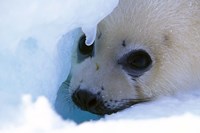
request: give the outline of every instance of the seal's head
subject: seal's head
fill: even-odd
[[[165,95],[172,94],[178,90],[187,88],[197,80],[191,80],[191,78],[200,80],[194,76],[199,74],[198,65],[199,67],[199,59],[193,57],[199,56],[200,46],[196,45],[200,43],[199,34],[200,25],[199,20],[199,0],[194,0],[189,2],[186,0],[170,0],[166,1],[152,0],[121,0],[118,7],[106,18],[98,25],[98,33],[94,44],[90,46],[85,46],[85,36],[80,37],[76,51],[77,59],[77,63],[73,67],[71,73],[72,77],[70,81],[70,90],[73,102],[82,109],[100,115],[113,113],[141,102],[145,102],[161,95]]]

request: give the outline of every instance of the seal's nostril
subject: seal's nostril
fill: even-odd
[[[93,107],[97,105],[98,102],[96,98],[91,99],[89,102],[88,100],[88,105],[89,107]]]
[[[99,95],[95,94],[92,93],[86,90],[77,89],[72,95],[72,99],[74,103],[82,109],[85,110],[92,110],[101,102],[101,98],[100,100]]]

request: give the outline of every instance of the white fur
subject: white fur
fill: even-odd
[[[153,98],[158,96],[172,94],[179,91],[194,87],[190,86],[200,86],[200,0],[120,0],[119,6],[115,10],[98,25],[98,34],[102,34],[100,39],[96,38],[95,49],[95,57],[87,59],[73,68],[71,84],[70,87],[72,92],[80,86],[81,89],[86,89],[95,93],[102,91],[102,97],[106,100],[134,99],[139,98]],[[144,49],[150,54],[153,61],[153,67],[135,81],[132,80],[117,62],[119,58],[128,52],[135,49]],[[121,45],[124,39],[127,45],[125,48]],[[97,64],[99,65],[99,70],[95,69]],[[104,91],[100,90],[103,85],[105,89]],[[139,86],[139,90],[136,90],[135,86]]]

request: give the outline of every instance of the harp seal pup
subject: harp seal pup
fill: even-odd
[[[163,1],[159,0],[120,0],[118,7],[108,16],[103,20],[99,24],[96,38],[94,43],[90,46],[85,45],[85,36],[80,37],[75,53],[76,62],[73,63],[70,80],[69,90],[73,102],[82,109],[99,115],[110,114],[117,112],[138,103],[149,101],[161,96],[174,94],[181,91],[185,91],[193,87],[200,86],[200,0],[167,0]]]

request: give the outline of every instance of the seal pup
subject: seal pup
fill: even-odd
[[[94,43],[90,46],[85,45],[85,36],[81,36],[75,51],[76,59],[72,66],[69,90],[72,99],[75,104],[82,109],[99,115],[110,114],[124,109],[138,103],[149,101],[161,96],[175,94],[175,93],[189,89],[195,86],[200,86],[200,0],[167,0],[163,1],[159,0],[120,0],[117,8],[112,13],[99,23],[98,28],[97,35]]]

